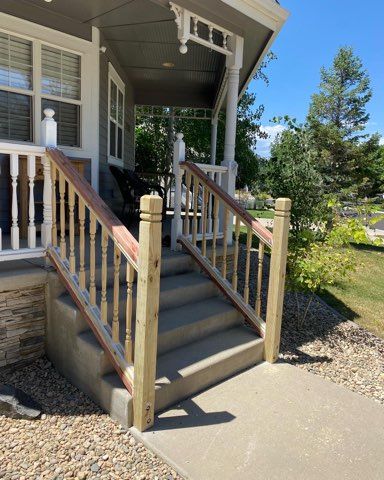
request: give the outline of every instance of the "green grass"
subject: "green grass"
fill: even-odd
[[[253,217],[258,218],[273,219],[274,217],[274,211],[272,210],[247,210]]]
[[[354,321],[378,336],[384,339],[384,247],[377,247],[365,245],[361,245],[354,248],[356,254],[357,264],[357,269],[349,280],[331,287],[321,296],[326,302],[337,310],[347,318]]]

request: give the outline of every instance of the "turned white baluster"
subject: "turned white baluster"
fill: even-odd
[[[175,178],[174,208],[174,216],[172,220],[171,243],[171,249],[176,251],[179,247],[177,241],[178,237],[182,234],[181,202],[182,200],[182,171],[179,164],[185,160],[185,144],[183,140],[183,133],[176,133],[176,140],[174,144],[173,167],[173,171]]]
[[[19,156],[16,154],[10,154],[10,172],[12,183],[12,215],[11,238],[11,247],[14,251],[19,249],[19,238],[18,215],[18,210],[17,187],[17,182],[19,171]]]
[[[34,187],[34,181],[36,173],[36,157],[33,155],[28,155],[27,160],[27,173],[29,180],[29,214],[28,237],[28,248],[36,248],[36,237],[35,214]]]

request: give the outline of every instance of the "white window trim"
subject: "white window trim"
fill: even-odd
[[[125,133],[124,129],[125,121],[125,84],[111,63],[109,61],[108,66],[108,112],[107,116],[108,124],[107,152],[107,159],[109,164],[121,167],[125,166],[124,165],[124,153]],[[110,92],[111,80],[114,82],[123,95],[123,108],[122,131],[122,160],[114,156],[110,155],[110,123],[111,119],[110,114],[111,97]],[[116,125],[118,125],[116,121]]]
[[[41,43],[49,46],[74,53],[81,56],[81,114],[80,123],[81,127],[80,138],[80,147],[62,147],[63,153],[74,157],[91,159],[91,178],[93,188],[98,191],[99,159],[99,54],[100,40],[99,31],[96,27],[92,27],[92,41],[89,41],[0,12],[0,30],[5,33],[27,39],[33,42],[33,92],[21,89],[16,89],[12,87],[3,87],[8,91],[34,96],[33,107],[33,132],[34,144],[40,145],[41,139],[40,123],[41,119],[41,98],[49,98],[70,103],[79,104],[76,100],[50,96],[41,94]],[[23,143],[10,141],[9,143]]]

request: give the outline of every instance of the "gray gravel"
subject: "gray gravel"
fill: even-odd
[[[180,478],[173,470],[133,438],[130,433],[123,429],[101,410],[84,394],[67,382],[53,367],[48,360],[44,358],[14,372],[0,372],[0,383],[7,383],[21,388],[43,406],[43,414],[40,420],[17,420],[0,416],[0,478],[10,480],[42,479],[59,480],[70,478],[81,480],[88,479],[173,479]]]
[[[334,310],[316,297],[310,306],[305,324],[298,326],[297,315],[296,296],[289,292],[285,296],[280,356],[281,359],[291,364],[326,378],[355,392],[374,399],[379,402],[384,403],[384,341],[356,324],[344,318]],[[265,312],[269,267],[269,259],[266,255],[264,267],[263,284],[263,318],[265,318]],[[240,292],[244,281],[245,249],[241,247],[239,267]],[[250,290],[251,305],[254,301],[254,287],[256,283],[256,272],[251,269]],[[308,301],[308,297],[299,294],[299,304],[305,307]],[[251,265],[257,265],[257,251],[252,251]]]

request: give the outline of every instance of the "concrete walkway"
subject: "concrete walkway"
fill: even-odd
[[[282,363],[273,365],[262,364],[195,396],[157,417],[154,430],[140,434],[133,429],[133,433],[146,445],[157,453],[186,478],[197,480],[237,479],[268,480],[312,479],[341,480],[378,480],[384,478],[384,408],[373,401],[298,368]]]

